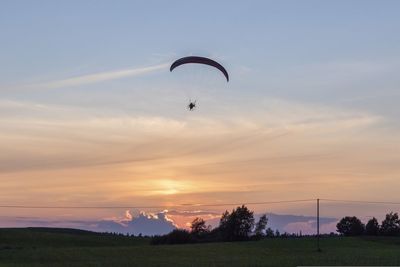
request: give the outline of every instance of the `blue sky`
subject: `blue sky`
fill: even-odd
[[[392,94],[398,81],[395,71],[380,70],[380,82],[368,80],[369,73],[362,73],[366,82],[355,80],[355,86],[350,90],[339,88],[312,87],[308,82],[314,78],[318,80],[341,68],[341,64],[347,64],[343,72],[354,71],[348,64],[362,64],[370,69],[396,65],[398,60],[400,36],[396,33],[399,23],[397,12],[399,5],[396,1],[334,1],[330,2],[310,1],[253,1],[249,3],[233,3],[229,1],[207,2],[185,1],[151,2],[119,1],[115,3],[107,1],[75,1],[61,2],[43,1],[39,3],[20,1],[3,1],[0,19],[0,29],[2,33],[0,77],[2,87],[35,81],[58,79],[84,74],[143,66],[167,62],[181,55],[194,54],[213,56],[223,61],[232,71],[241,67],[252,70],[244,78],[233,75],[232,89],[259,94],[290,98],[307,101],[329,102],[366,95],[374,95],[383,90],[383,94]],[[389,112],[386,104],[381,107],[367,101],[354,104]],[[281,79],[292,80],[292,71],[304,76],[297,84],[287,84]],[[334,67],[315,71],[329,64],[338,64]],[[314,68],[305,73],[298,73],[299,68],[306,70]],[[382,101],[391,103],[387,98]]]
[[[23,203],[46,204],[51,199],[55,204],[74,205],[82,203],[116,205],[130,203],[141,205],[167,205],[191,202],[207,202],[256,201],[313,197],[360,199],[395,200],[395,188],[399,187],[400,165],[398,132],[400,124],[399,93],[400,22],[398,1],[347,1],[79,1],[2,1],[0,5],[0,136],[0,190],[5,193],[0,198],[3,203]],[[201,66],[184,66],[170,73],[168,67],[175,59],[188,55],[200,55],[214,58],[227,68],[231,78],[228,84],[216,70]],[[199,108],[190,114],[185,107],[190,99],[197,99]],[[298,210],[301,216],[307,210]],[[19,192],[22,185],[27,191]]]

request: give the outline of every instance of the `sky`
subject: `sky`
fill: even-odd
[[[400,66],[399,1],[342,0],[336,1],[259,1],[243,2],[221,1],[3,1],[0,11],[0,205],[71,206],[104,206],[161,207],[153,209],[18,209],[0,208],[1,226],[28,225],[34,222],[113,221],[120,223],[142,218],[164,220],[168,227],[184,227],[198,212],[211,220],[230,207],[171,209],[173,205],[239,203],[318,198],[385,201],[397,201],[400,182],[400,107],[400,77],[397,73]],[[328,218],[339,218],[344,215],[381,216],[398,207],[331,204],[322,214]],[[190,54],[213,58],[225,66],[231,76],[228,84],[217,70],[206,66],[187,65],[170,72],[169,67],[174,60]],[[257,213],[270,212],[277,214],[314,216],[314,203],[296,203],[267,206],[251,206]],[[185,108],[191,99],[198,103],[196,111],[190,112]]]

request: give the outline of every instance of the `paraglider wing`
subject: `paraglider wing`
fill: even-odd
[[[211,66],[216,68],[221,71],[224,75],[228,83],[229,79],[229,77],[228,73],[224,67],[222,65],[215,61],[211,59],[203,57],[195,56],[190,56],[188,57],[184,57],[177,60],[171,65],[170,70],[171,72],[177,67],[184,64],[192,63],[203,64]]]

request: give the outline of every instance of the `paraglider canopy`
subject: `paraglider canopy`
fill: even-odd
[[[222,65],[215,61],[211,59],[205,57],[195,56],[187,56],[189,57],[184,57],[177,60],[171,65],[170,70],[171,72],[177,67],[184,64],[194,63],[208,65],[216,68],[222,72],[228,83],[229,81],[229,75],[225,68]]]

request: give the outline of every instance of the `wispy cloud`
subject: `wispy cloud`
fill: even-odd
[[[380,187],[385,193],[399,183],[395,179],[399,172],[398,163],[398,137],[391,132],[374,126],[383,123],[381,117],[360,110],[346,109],[275,99],[255,99],[248,97],[251,107],[244,111],[224,110],[208,115],[198,111],[185,117],[168,114],[138,114],[134,112],[121,112],[116,109],[109,110],[10,100],[0,100],[0,145],[1,151],[0,160],[1,202],[15,203],[16,199],[29,203],[33,200],[51,199],[55,201],[87,203],[103,201],[108,204],[132,201],[144,205],[166,203],[203,203],[215,199],[228,204],[233,198],[255,201],[263,199],[266,193],[272,198],[298,198],[309,197],[310,192],[319,192],[328,196],[337,189],[340,197],[346,198],[348,192],[362,184],[364,194],[376,191],[375,177],[384,177],[394,185],[389,188]],[[348,190],[341,190],[345,183]],[[25,188],[24,193],[19,192],[21,187]]]
[[[304,152],[296,151],[273,156],[269,154],[271,146],[288,142],[303,143],[305,136],[313,136],[313,140],[324,140],[324,134],[335,134],[351,138],[353,129],[362,130],[381,121],[380,117],[366,113],[350,110],[337,110],[333,108],[315,106],[304,106],[295,103],[275,100],[261,103],[257,109],[231,117],[223,116],[217,118],[198,115],[183,119],[165,116],[142,115],[126,114],[122,115],[117,112],[105,113],[92,109],[24,102],[1,100],[0,104],[2,131],[0,145],[6,156],[0,158],[0,172],[35,169],[50,169],[105,165],[126,164],[158,162],[168,162],[170,169],[172,164],[181,170],[195,167],[207,169],[212,172],[236,170],[236,167],[251,164],[261,165],[264,160],[286,161],[301,158],[311,160],[308,155],[322,155],[331,154],[324,151],[308,151],[313,144],[309,144]],[[212,153],[215,158],[211,161],[208,153]],[[227,164],[233,168],[226,168]]]
[[[89,74],[63,79],[55,80],[41,83],[33,84],[27,86],[24,88],[34,88],[53,89],[67,87],[77,86],[113,80],[129,77],[139,76],[167,68],[169,64],[165,63],[152,66],[136,68],[127,69]]]

